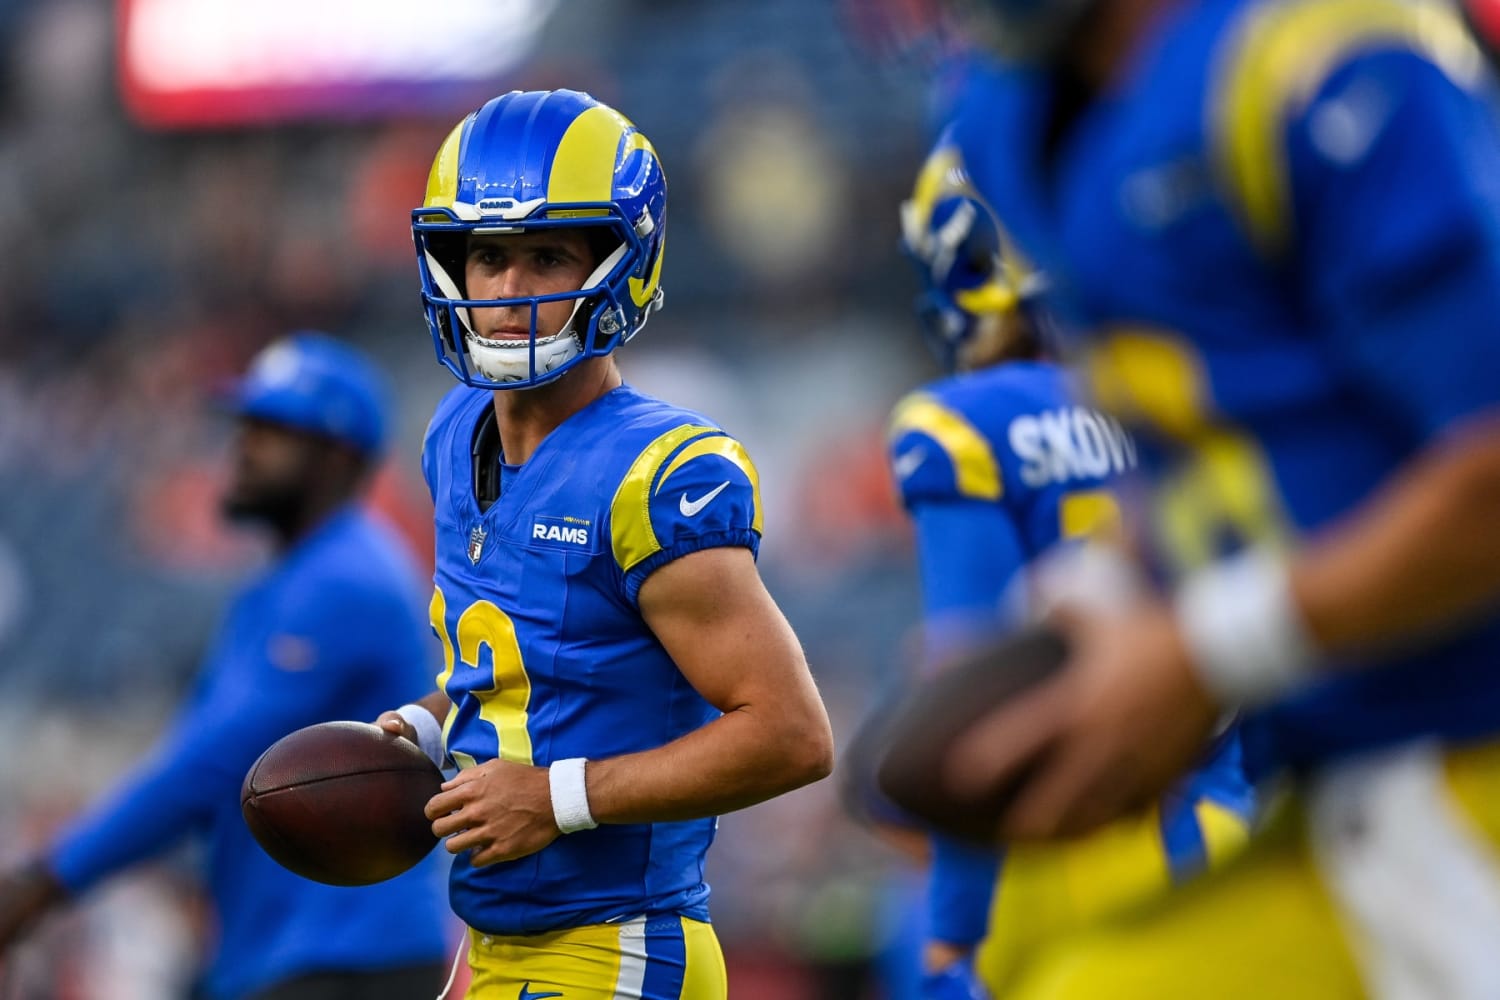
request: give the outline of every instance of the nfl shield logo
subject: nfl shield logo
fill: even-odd
[[[471,531],[468,542],[467,555],[472,564],[477,564],[481,557],[486,536],[486,532],[482,525],[476,525]]]

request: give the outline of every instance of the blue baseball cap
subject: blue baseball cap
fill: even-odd
[[[385,444],[389,390],[384,376],[365,354],[348,344],[321,333],[302,330],[272,343],[256,355],[244,377],[231,384],[223,399],[227,409],[238,416],[260,419],[339,440],[366,454],[378,454]]]

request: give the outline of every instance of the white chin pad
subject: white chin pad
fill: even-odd
[[[480,375],[497,382],[518,382],[532,379],[530,341],[498,342],[481,338],[471,332],[465,332],[465,342],[470,363]],[[536,344],[535,359],[535,374],[539,376],[551,371],[580,354],[582,350],[581,342],[569,331],[549,338],[539,339]]]

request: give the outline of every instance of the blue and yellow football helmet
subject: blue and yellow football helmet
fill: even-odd
[[[488,389],[526,388],[551,381],[585,358],[608,354],[637,333],[663,301],[660,280],[665,228],[666,180],[651,142],[622,114],[581,92],[558,91],[513,91],[493,99],[461,121],[441,144],[430,171],[423,205],[411,212],[424,309],[439,360],[465,384]],[[470,234],[522,233],[563,227],[589,227],[602,237],[599,265],[578,290],[514,299],[467,299],[463,263]],[[471,308],[527,307],[531,316],[530,338],[498,341],[478,336],[470,320]],[[536,308],[542,302],[574,299],[573,316],[556,336],[538,337]]]
[[[389,422],[390,388],[384,376],[371,359],[351,345],[319,332],[304,329],[272,343],[255,355],[246,374],[220,391],[218,401],[223,409],[239,417],[259,419],[339,441],[365,455],[378,455],[386,444]]]
[[[930,346],[947,370],[956,369],[963,346],[973,339],[985,316],[1004,316],[1023,308],[1043,286],[1040,274],[1023,262],[1006,237],[996,217],[969,180],[960,151],[945,131],[920,169],[912,196],[901,206],[902,246],[917,266],[925,289],[918,299],[917,310]]]

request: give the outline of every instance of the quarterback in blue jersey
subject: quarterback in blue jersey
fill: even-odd
[[[1072,624],[1073,660],[1058,678],[994,714],[969,734],[947,780],[961,791],[981,789],[1034,762],[1027,786],[1002,824],[1009,836],[1060,836],[1095,826],[1165,787],[1225,707],[1243,709],[1246,761],[1257,773],[1290,773],[1296,792],[1239,861],[1160,904],[1088,935],[1036,968],[1019,997],[1241,997],[1422,996],[1461,998],[1500,996],[1500,955],[1490,941],[1500,914],[1500,845],[1500,536],[1500,198],[1500,136],[1486,64],[1447,6],[1394,0],[1084,0],[1032,3],[993,0],[987,23],[1005,62],[977,69],[957,111],[957,135],[974,178],[1028,256],[1048,272],[1053,303],[1088,346],[1099,399],[1137,427],[1154,499],[1152,560],[1165,586],[1127,614],[1081,614]]]
[[[1046,356],[1031,304],[1041,287],[1040,276],[1020,262],[992,213],[967,178],[961,155],[945,132],[919,174],[913,196],[902,208],[903,242],[923,274],[925,331],[943,363],[960,371],[902,399],[893,416],[890,439],[892,473],[914,525],[924,607],[925,662],[933,669],[1025,615],[1026,568],[1070,541],[1119,532],[1120,510],[1108,485],[1136,465],[1136,444],[1114,418],[1082,405],[1070,373]],[[1232,737],[1224,737],[1189,783],[1172,791],[1160,808],[1064,848],[1017,845],[1001,861],[995,854],[937,836],[932,843],[924,995],[929,1000],[974,995],[974,986],[960,988],[971,960],[984,988],[1001,996],[1023,957],[1048,940],[1102,914],[1154,893],[1230,853],[1244,839],[1251,798]]]
[[[757,471],[742,445],[706,418],[642,394],[623,383],[612,351],[638,332],[659,303],[667,189],[660,164],[648,139],[618,112],[582,93],[564,90],[502,94],[464,119],[440,146],[413,224],[426,313],[440,360],[463,382],[439,402],[424,441],[422,465],[435,505],[437,566],[430,613],[446,659],[435,692],[380,719],[459,771],[427,807],[435,831],[454,855],[451,906],[469,927],[470,997],[629,996],[661,1000],[725,997],[725,964],[710,926],[703,864],[720,815],[825,777],[833,761],[830,725],[795,636],[761,581],[754,561],[763,525]]]
[[[67,827],[35,863],[0,878],[0,949],[11,943],[48,906],[86,892],[107,877],[169,848],[191,833],[207,835],[207,882],[218,934],[204,984],[208,996],[225,1000],[314,1000],[353,996],[398,1000],[436,993],[447,967],[442,853],[387,883],[353,890],[303,880],[277,864],[255,843],[241,816],[239,790],[246,771],[267,746],[299,727],[334,719],[370,719],[392,701],[425,691],[428,637],[422,606],[421,574],[393,532],[355,505],[385,440],[384,387],[378,372],[359,352],[326,336],[304,332],[265,348],[226,400],[240,421],[231,480],[223,501],[226,515],[271,528],[278,546],[277,560],[244,589],[227,611],[191,698],[147,761],[124,778],[114,793]]]

